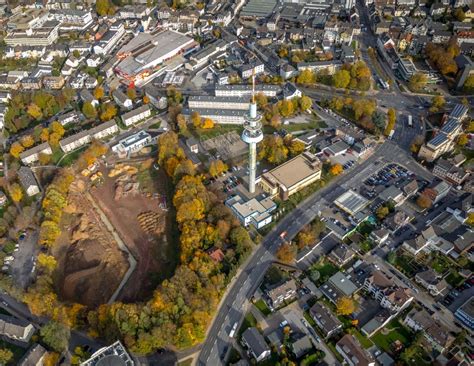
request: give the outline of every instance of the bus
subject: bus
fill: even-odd
[[[408,127],[413,127],[412,119],[412,115],[408,115],[407,120]]]
[[[394,136],[395,131],[393,128],[390,132],[389,136],[388,137],[389,140],[393,139],[393,134]]]

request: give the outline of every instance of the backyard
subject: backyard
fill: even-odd
[[[387,326],[383,328],[373,336],[371,338],[372,340],[378,348],[391,354],[392,350],[391,346],[394,342],[398,340],[405,346],[409,344],[413,337],[410,331],[400,324],[397,320],[392,320]]]
[[[260,299],[254,304],[257,309],[265,316],[267,316],[272,313],[271,312],[267,305],[263,299]]]

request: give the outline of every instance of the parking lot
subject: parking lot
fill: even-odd
[[[38,231],[28,231],[24,237],[20,237],[15,250],[11,255],[12,259],[9,263],[10,270],[9,270],[16,284],[24,289],[28,286],[34,275],[36,264],[36,257],[38,250],[37,246],[38,236]]]
[[[386,185],[393,184],[400,180],[404,178],[414,178],[415,174],[409,171],[405,168],[395,163],[392,163],[387,165],[374,174],[364,181],[364,185],[365,184],[369,186]]]

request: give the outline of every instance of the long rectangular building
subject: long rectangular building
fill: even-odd
[[[201,108],[195,108],[191,109],[185,109],[181,112],[184,116],[189,117],[192,112],[197,112],[203,118],[208,118],[212,120],[217,123],[224,124],[243,124],[248,113],[247,111],[239,109],[223,109]]]
[[[159,30],[148,33],[141,33],[118,51],[117,56],[120,61],[115,68],[116,74],[123,79],[138,85],[149,79],[151,75],[156,75],[167,70],[167,65],[172,63],[171,60],[179,55],[184,55],[199,47],[192,37],[174,31],[166,30]]]
[[[190,96],[188,99],[188,105],[191,110],[195,108],[218,109],[227,109],[242,110],[249,111],[250,99],[246,97],[233,97],[211,96]]]
[[[252,94],[252,85],[242,84],[232,85],[217,85],[215,89],[215,96],[238,97],[250,97]],[[258,84],[255,87],[256,94],[261,93],[268,97],[274,97],[281,93],[281,87],[277,85]]]
[[[282,164],[268,172],[261,175],[256,181],[262,189],[272,197],[279,196],[282,200],[286,200],[293,194],[307,186],[315,182],[321,178],[322,168],[322,164],[318,157],[308,152],[305,152]]]
[[[63,152],[67,153],[79,148],[89,143],[94,139],[99,140],[105,138],[118,132],[119,130],[115,120],[110,120],[99,125],[93,128],[88,130],[82,131],[78,133],[60,140],[59,144]]]
[[[26,29],[15,29],[9,32],[4,39],[5,43],[10,46],[48,46],[54,43],[58,39],[59,22],[52,20],[53,21],[48,21],[43,24],[42,27],[36,28]]]

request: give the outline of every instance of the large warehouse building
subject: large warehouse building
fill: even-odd
[[[153,78],[164,72],[175,70],[183,65],[185,60],[181,57],[192,51],[199,46],[192,38],[177,32],[166,30],[159,30],[148,33],[141,33],[118,51],[117,56],[120,61],[115,68],[115,73],[129,84],[142,85]]]
[[[256,181],[262,189],[272,197],[279,196],[280,199],[287,200],[293,194],[313,183],[321,178],[322,166],[321,162],[318,157],[308,152],[305,152],[282,164],[268,172],[262,174]]]

